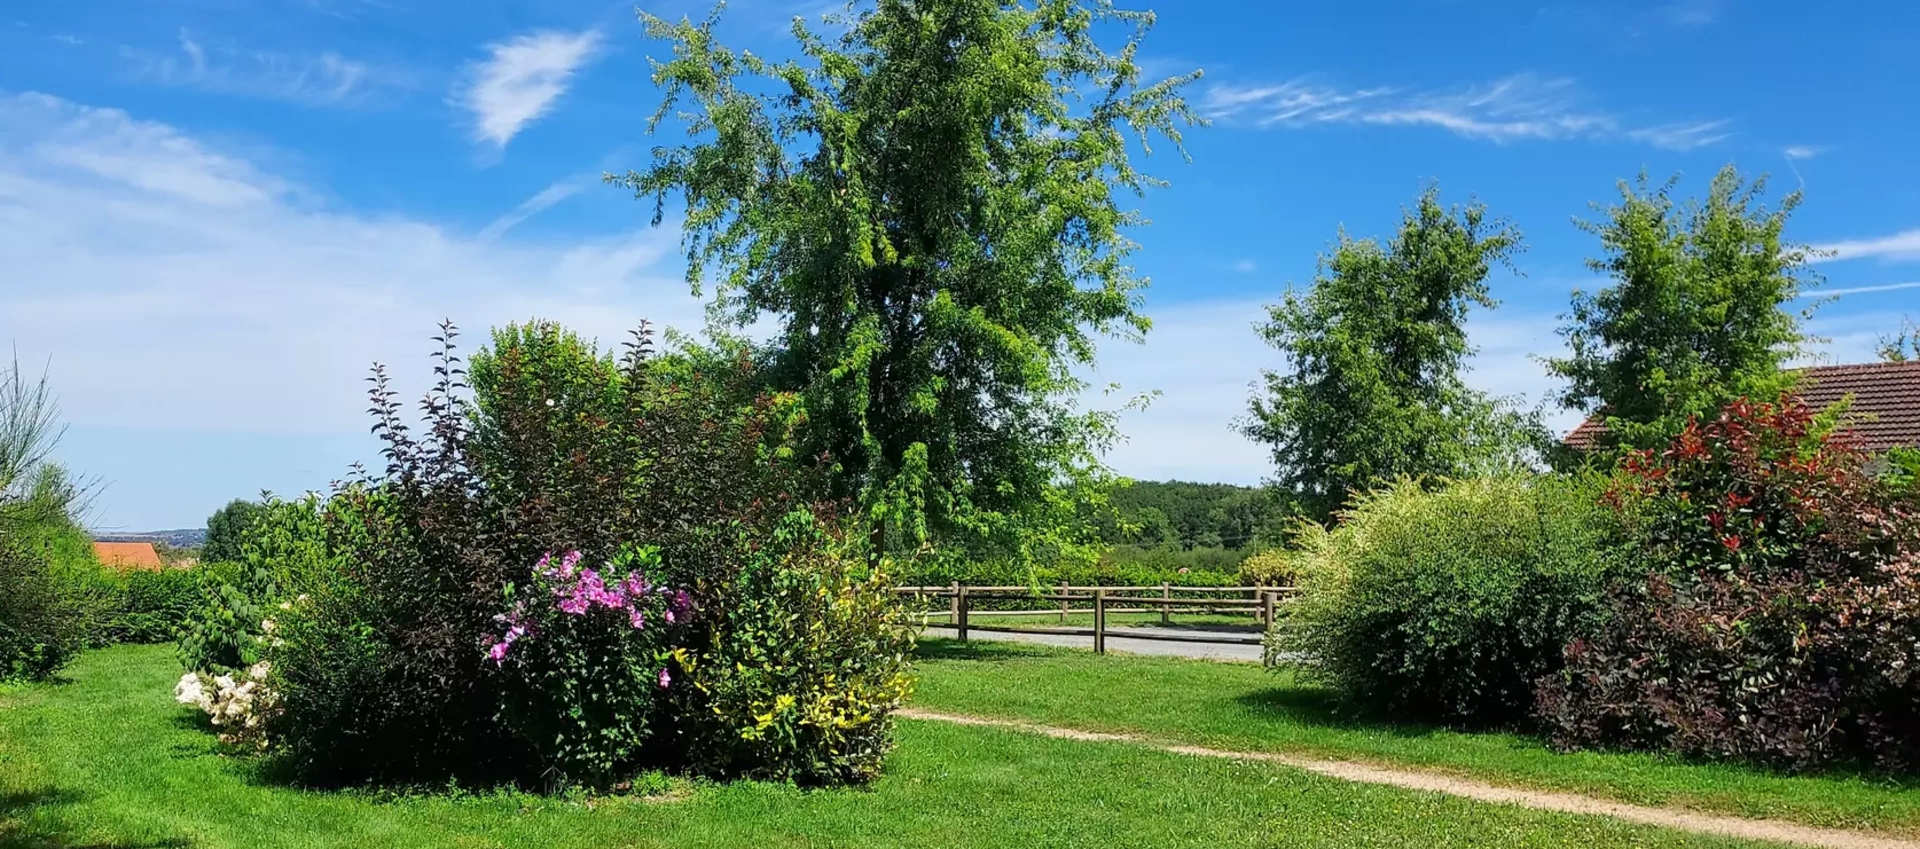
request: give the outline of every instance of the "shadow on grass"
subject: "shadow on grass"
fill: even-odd
[[[1441,725],[1370,715],[1342,701],[1335,691],[1319,687],[1296,684],[1285,686],[1260,689],[1235,696],[1233,700],[1262,719],[1343,731],[1353,731],[1407,738],[1425,737],[1447,730]]]
[[[1041,657],[1055,657],[1066,651],[1073,650],[1035,644],[1006,641],[989,641],[983,640],[963,642],[955,639],[922,636],[918,641],[915,652],[915,660],[992,662]]]
[[[193,844],[182,837],[136,841],[124,840],[95,841],[76,836],[61,824],[60,809],[72,807],[84,801],[86,797],[75,791],[62,788],[46,788],[36,790],[0,792],[0,849],[189,849]]]

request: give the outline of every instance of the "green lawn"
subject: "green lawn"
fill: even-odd
[[[175,665],[166,647],[124,647],[88,654],[69,670],[69,683],[0,690],[0,849],[103,849],[331,847],[581,847],[1085,847],[1528,847],[1729,846],[1749,845],[1628,826],[1601,819],[1548,814],[1326,779],[1268,765],[1168,755],[1136,746],[1064,741],[1011,732],[905,720],[882,780],[865,790],[804,791],[770,784],[697,785],[667,800],[602,799],[588,804],[510,794],[387,798],[366,794],[304,791],[264,782],[243,761],[222,755],[188,710],[170,702]],[[976,709],[988,709],[977,689],[997,674],[1029,672],[1070,659],[1002,656],[998,662],[935,658],[926,665],[928,706],[956,707],[968,692]],[[1234,670],[1210,664],[1188,664],[1198,670]]]
[[[1325,691],[1254,665],[1115,655],[1010,643],[926,639],[921,642],[921,677],[913,704],[921,709],[1017,719],[1089,730],[1134,733],[1163,740],[1237,750],[1292,752],[1419,766],[1524,787],[1575,791],[1624,801],[1792,820],[1810,824],[1920,834],[1920,785],[1848,776],[1784,776],[1736,766],[1693,764],[1647,755],[1551,752],[1536,738],[1505,734],[1467,733],[1354,721],[1339,715]]]
[[[969,611],[969,623],[1011,627],[1080,627],[1091,628],[1094,619],[1090,612],[1072,612],[1063,620],[1058,615],[1036,616],[1017,616],[995,615],[993,611]],[[1249,633],[1258,633],[1258,626],[1247,614],[1176,613],[1170,617],[1170,626],[1175,628],[1194,627],[1236,626],[1247,629]],[[1160,627],[1161,621],[1158,612],[1143,613],[1110,613],[1107,618],[1109,625],[1124,626],[1148,625]],[[946,615],[937,615],[928,619],[932,625],[948,625]]]

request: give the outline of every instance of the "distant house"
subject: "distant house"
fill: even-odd
[[[1823,409],[1852,396],[1845,423],[1860,439],[1864,448],[1875,453],[1898,447],[1920,447],[1920,361],[1897,362],[1809,367],[1801,370],[1796,390],[1810,407]],[[1564,441],[1569,447],[1584,451],[1596,449],[1605,443],[1606,426],[1599,418],[1590,418],[1567,435]]]
[[[159,571],[165,567],[153,544],[145,542],[95,542],[94,547],[97,559],[105,565],[119,572],[140,571]]]

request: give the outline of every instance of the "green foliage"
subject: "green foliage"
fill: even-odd
[[[1920,447],[1912,448],[1893,448],[1885,456],[1886,467],[1883,474],[1889,486],[1897,492],[1905,493],[1907,497],[1920,499]]]
[[[1239,570],[1240,582],[1252,585],[1290,587],[1297,583],[1299,575],[1298,556],[1296,552],[1283,548],[1272,548],[1254,554],[1242,561]]]
[[[200,558],[206,561],[219,562],[238,561],[242,559],[244,541],[250,528],[269,509],[260,502],[235,499],[215,512],[207,519],[205,541]]]
[[[1404,216],[1399,231],[1386,245],[1342,235],[1308,293],[1289,291],[1279,304],[1271,305],[1260,335],[1283,355],[1287,368],[1262,372],[1266,390],[1251,400],[1251,416],[1241,424],[1247,437],[1271,446],[1277,487],[1313,519],[1329,517],[1352,493],[1398,476],[1461,475],[1522,464],[1544,440],[1537,422],[1468,387],[1459,376],[1471,351],[1464,325],[1471,307],[1495,308],[1485,281],[1494,264],[1506,264],[1521,247],[1521,233],[1504,222],[1488,219],[1483,205],[1443,208],[1436,189],[1429,189]]]
[[[197,569],[165,568],[159,571],[133,570],[116,578],[115,595],[116,607],[111,615],[110,640],[117,643],[161,643],[175,641],[183,625],[203,603],[205,592],[202,582],[204,575]]]
[[[1780,367],[1802,347],[1801,317],[1785,308],[1820,279],[1809,269],[1816,252],[1785,240],[1785,225],[1802,196],[1793,191],[1772,211],[1761,204],[1765,178],[1746,184],[1731,165],[1716,173],[1704,201],[1676,205],[1671,195],[1675,180],[1653,189],[1643,174],[1637,185],[1620,184],[1621,204],[1606,209],[1604,220],[1583,225],[1600,239],[1604,255],[1587,263],[1595,271],[1612,277],[1612,284],[1596,293],[1576,292],[1561,333],[1571,350],[1567,357],[1545,359],[1549,371],[1571,383],[1559,398],[1564,406],[1601,416],[1613,443],[1625,449],[1659,446],[1681,430],[1690,416],[1710,414],[1738,397],[1775,398],[1794,381]]]
[[[263,658],[264,627],[273,605],[304,590],[308,583],[331,568],[322,528],[322,503],[317,495],[310,494],[293,502],[270,497],[260,504],[239,541],[240,559],[232,563],[210,562],[203,566],[199,600],[178,626],[178,653],[185,668],[196,671],[217,672],[249,666]]]
[[[713,604],[708,635],[684,653],[690,687],[676,691],[676,714],[688,728],[689,760],[704,772],[810,783],[864,782],[876,778],[892,742],[887,715],[901,706],[911,687],[906,665],[912,646],[911,631],[896,623],[891,584],[882,571],[868,567],[863,550],[837,539],[811,513],[797,512],[782,519],[765,545],[754,549],[725,594]]]
[[[55,673],[83,648],[104,643],[108,636],[105,626],[113,600],[112,587],[95,558],[89,537],[75,519],[83,494],[63,468],[47,459],[62,433],[56,404],[45,376],[30,382],[16,362],[0,370],[0,680],[45,678]]]
[[[714,272],[716,322],[743,327],[767,315],[778,325],[769,378],[774,387],[801,393],[806,414],[802,455],[830,457],[836,497],[855,498],[875,523],[885,551],[911,552],[927,541],[989,547],[1022,560],[1078,547],[1084,540],[1057,530],[1075,521],[1075,488],[1098,481],[1098,451],[1113,439],[1113,415],[1077,411],[1078,369],[1092,364],[1099,335],[1144,333],[1149,323],[1137,310],[1144,281],[1124,262],[1133,245],[1123,233],[1143,220],[1114,199],[1157,184],[1131,164],[1133,146],[1160,137],[1180,145],[1180,127],[1199,122],[1180,94],[1198,74],[1142,86],[1135,54],[1152,15],[1118,10],[1107,0],[924,3],[876,0],[856,5],[845,33],[830,39],[793,26],[803,59],[776,63],[717,44],[713,22],[672,24],[642,12],[647,32],[671,46],[673,57],[655,63],[653,81],[667,93],[653,124],[678,114],[695,142],[656,148],[652,167],[615,181],[656,202],[656,223],[670,194],[684,197],[689,274],[696,289]],[[1103,50],[1097,37],[1120,27],[1134,30],[1119,52]]]
[[[1710,422],[1690,422],[1664,450],[1626,454],[1609,497],[1625,519],[1639,572],[1616,589],[1609,626],[1568,646],[1566,673],[1541,683],[1540,705],[1558,743],[1567,747],[1609,746],[1667,751],[1703,758],[1752,760],[1786,768],[1873,767],[1906,774],[1920,765],[1920,676],[1920,502],[1867,472],[1870,458],[1846,433],[1836,433],[1805,403],[1790,397],[1777,404],[1737,401]]]
[[[1304,522],[1297,534],[1301,595],[1269,637],[1269,659],[1298,652],[1307,672],[1362,709],[1421,720],[1490,725],[1510,724],[1528,717],[1535,679],[1558,670],[1564,645],[1598,625],[1612,561],[1606,550],[1614,527],[1592,488],[1559,478],[1514,475],[1446,481],[1432,492],[1408,480],[1357,497],[1334,530]]]
[[[337,491],[325,507],[324,544],[336,563],[289,604],[268,654],[282,705],[269,730],[294,774],[312,782],[512,781],[549,788],[612,786],[651,767],[829,783],[872,778],[890,741],[890,717],[905,675],[904,631],[887,613],[888,583],[870,567],[862,532],[847,540],[828,508],[812,502],[818,472],[792,463],[793,398],[761,394],[750,363],[696,350],[656,359],[644,328],[618,361],[550,322],[503,328],[472,360],[470,401],[445,327],[423,437],[411,436],[381,375],[374,391],[375,431],[387,444],[388,470]]]
[[[925,558],[901,566],[899,582],[909,586],[945,586],[955,582],[976,586],[1030,586],[1037,589],[1064,583],[1074,586],[1156,586],[1164,583],[1180,586],[1231,586],[1239,583],[1237,571],[1244,552],[1218,548],[1187,549],[1170,548],[1146,549],[1134,546],[1114,546],[1093,560],[1056,560],[1037,564],[1006,560],[967,558]]]
[[[1267,490],[1233,485],[1183,482],[1127,481],[1112,489],[1106,509],[1096,514],[1093,521],[1102,541],[1115,545],[1132,545],[1144,548],[1243,548],[1265,538],[1275,538],[1291,512]]]
[[[1911,318],[1903,318],[1901,328],[1891,336],[1881,337],[1876,351],[1881,360],[1888,362],[1908,362],[1920,360],[1920,324],[1916,324]]]

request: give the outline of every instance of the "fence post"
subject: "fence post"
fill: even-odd
[[[1106,588],[1097,586],[1094,591],[1094,648],[1097,654],[1104,654],[1106,649]]]
[[[1264,626],[1271,631],[1274,623],[1276,591],[1268,589],[1261,589],[1261,613]]]
[[[956,591],[957,615],[957,637],[962,642],[966,642],[968,638],[968,627],[969,605],[966,586],[959,586]]]
[[[1170,624],[1170,605],[1164,604],[1160,606],[1160,622],[1162,626],[1166,626]],[[1162,596],[1164,600],[1170,598],[1170,585],[1163,581],[1162,590]]]
[[[959,595],[960,585],[956,580],[949,585],[949,617],[948,626],[957,628],[959,617]]]
[[[1063,579],[1060,583],[1059,589],[1059,593],[1061,597],[1060,604],[1060,623],[1064,625],[1066,623],[1070,610],[1070,605],[1069,594],[1070,585],[1068,581]]]

